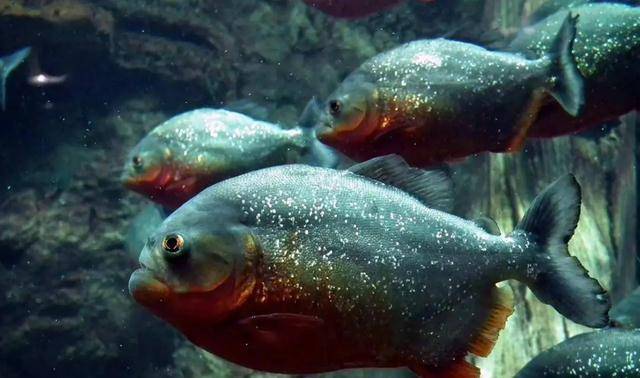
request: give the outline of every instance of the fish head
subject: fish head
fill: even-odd
[[[131,275],[129,283],[130,294],[135,300],[156,315],[180,329],[192,325],[205,323],[210,325],[225,319],[249,297],[255,284],[255,261],[259,252],[254,238],[248,229],[237,222],[231,221],[232,217],[225,215],[223,210],[204,211],[191,201],[180,208],[165,220],[157,230],[150,236],[139,257],[140,268]]]
[[[272,148],[274,144],[282,143],[281,137],[286,132],[278,133],[271,132],[270,124],[259,122],[241,114],[224,110],[203,108],[179,114],[159,125],[140,141],[128,156],[122,176],[123,186],[146,196],[155,202],[171,209],[175,209],[212,184],[267,164],[255,157],[254,152],[260,154]],[[257,144],[256,139],[263,140]]]
[[[316,133],[320,141],[331,146],[346,144],[359,144],[371,138],[377,127],[377,113],[375,105],[377,91],[374,85],[367,80],[356,77],[345,81],[335,92],[331,94],[320,110],[320,114],[318,118]]]
[[[124,165],[121,177],[121,181],[125,187],[143,194],[149,194],[149,189],[159,185],[168,178],[162,176],[173,155],[171,150],[165,141],[161,138],[154,134],[149,134],[142,139],[130,152]]]
[[[202,169],[205,165],[201,156],[194,156],[185,152],[181,147],[184,143],[152,133],[144,137],[136,147],[129,154],[122,173],[121,181],[125,187],[146,196],[155,202],[172,209],[177,208],[212,183],[213,178],[211,173]]]

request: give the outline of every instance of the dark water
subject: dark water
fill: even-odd
[[[6,108],[0,112],[0,285],[4,288],[0,303],[0,377],[208,377],[265,376],[259,373],[218,359],[191,344],[184,336],[135,302],[128,293],[129,276],[138,266],[138,254],[148,235],[171,209],[152,208],[150,199],[124,188],[120,178],[131,149],[152,129],[173,116],[198,108],[227,108],[289,128],[294,126],[312,95],[324,100],[346,76],[367,59],[410,40],[443,37],[484,46],[492,50],[505,49],[512,38],[535,16],[537,8],[549,15],[563,5],[539,0],[505,0],[407,1],[365,18],[341,19],[329,16],[298,0],[182,1],[156,0],[69,0],[0,2],[0,57],[31,46],[30,54],[6,76]],[[620,122],[623,112],[576,135],[528,141],[518,154],[479,153],[444,166],[454,183],[454,214],[469,219],[484,215],[494,217],[504,234],[511,231],[537,193],[561,174],[573,172],[584,189],[581,219],[569,250],[610,293],[614,304],[637,287],[637,119],[630,115]],[[536,299],[523,285],[512,282],[517,306],[489,359],[474,358],[484,377],[511,377],[539,352],[588,329],[566,319]],[[413,376],[407,369],[327,373],[331,376]],[[637,88],[637,59],[621,82]]]

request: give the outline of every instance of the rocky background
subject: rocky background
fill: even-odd
[[[367,58],[398,43],[419,38],[446,36],[499,48],[542,1],[538,0],[448,0],[426,5],[413,1],[380,15],[353,22],[335,21],[295,0],[240,0],[223,2],[211,0],[0,0],[0,55],[30,44],[35,49],[31,60],[18,69],[8,82],[8,109],[0,114],[0,285],[5,289],[0,297],[0,377],[184,377],[267,376],[230,365],[190,346],[181,336],[134,304],[126,290],[128,277],[138,258],[128,250],[131,223],[148,202],[122,189],[117,181],[126,152],[150,129],[173,114],[203,106],[228,106],[246,99],[264,109],[269,120],[291,125],[311,95],[324,96],[351,70]],[[637,172],[636,120],[630,116],[623,123],[575,137],[531,142],[520,155],[481,155],[451,168],[458,192],[457,213],[468,217],[491,215],[506,233],[511,230],[537,192],[562,173],[574,172],[583,186],[583,215],[570,249],[611,292],[616,301],[637,285]],[[512,284],[518,298],[516,310],[491,357],[480,362],[485,377],[509,377],[541,350],[586,329],[570,323],[539,302],[522,285]],[[62,86],[30,87],[26,78],[40,71],[69,77]],[[349,376],[369,376],[372,372],[351,372]]]

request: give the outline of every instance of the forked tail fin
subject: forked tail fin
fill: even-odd
[[[596,280],[590,277],[577,258],[569,255],[567,244],[573,235],[579,219],[581,199],[580,187],[574,176],[570,174],[560,178],[547,187],[545,191],[537,197],[516,228],[514,234],[524,233],[527,240],[536,245],[534,261],[539,266],[532,283],[530,279],[528,285],[539,300],[552,306],[563,315],[575,322],[590,327],[605,327],[608,323],[608,313],[610,306],[609,296]]]
[[[549,90],[552,96],[557,100],[567,113],[575,117],[582,113],[585,105],[585,100],[584,79],[579,71],[574,57],[572,51],[576,33],[576,25],[578,17],[568,13],[562,24],[561,28],[555,38],[548,55],[552,61],[550,74],[553,79],[552,86]]]

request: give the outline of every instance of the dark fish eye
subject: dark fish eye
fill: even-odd
[[[137,155],[132,158],[132,163],[135,168],[141,168],[143,164],[143,161],[141,157]]]
[[[335,116],[339,114],[340,114],[342,107],[342,103],[338,100],[331,100],[329,103],[329,110],[331,114],[331,115]]]
[[[181,235],[177,234],[170,234],[165,237],[163,241],[162,246],[164,250],[167,254],[167,256],[174,257],[184,255],[185,251],[185,243],[184,239]]]

